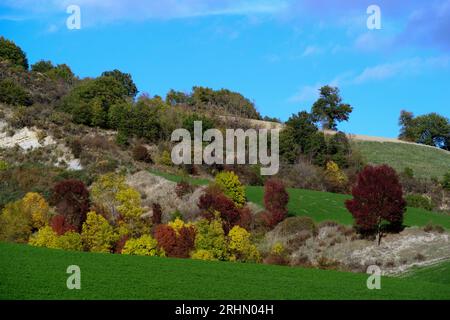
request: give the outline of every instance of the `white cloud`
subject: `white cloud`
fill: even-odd
[[[417,74],[429,69],[440,68],[445,68],[449,66],[450,62],[450,56],[439,56],[441,57],[421,58],[416,58],[408,59],[393,63],[382,64],[366,68],[351,81],[356,84],[359,84],[371,81],[383,80],[397,76]]]
[[[306,57],[322,53],[322,49],[316,46],[307,46],[303,52],[302,55],[302,57]]]

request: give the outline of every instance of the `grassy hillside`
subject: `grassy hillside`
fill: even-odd
[[[351,197],[346,195],[299,189],[289,189],[290,200],[288,206],[290,215],[296,215],[309,216],[318,222],[326,220],[333,220],[343,224],[349,225],[353,224],[353,219],[351,215],[345,207],[345,200]],[[427,211],[422,209],[412,208],[408,208],[405,217],[404,225],[411,226],[423,226],[431,222],[442,226],[450,230],[450,216]],[[263,187],[257,186],[247,186],[246,189],[248,201],[263,205],[263,196],[264,192]],[[162,176],[169,180],[177,182],[181,180],[179,176],[153,171],[152,173]],[[207,184],[209,180],[192,178],[187,179],[193,184],[200,185]]]
[[[418,145],[388,142],[360,141],[354,140],[351,145],[358,149],[368,162],[374,164],[388,164],[394,168],[399,172],[403,171],[407,166],[413,169],[416,177],[427,178],[436,177],[441,179],[445,173],[450,171],[450,153],[443,150]]]
[[[419,276],[414,278],[394,278],[382,277],[382,290],[368,290],[366,286],[367,275],[333,271],[263,265],[189,260],[75,252],[38,248],[24,245],[0,243],[0,299],[233,299],[450,299],[449,282],[428,281]],[[66,285],[67,275],[66,270],[69,265],[78,265],[81,270],[81,290],[67,290]]]

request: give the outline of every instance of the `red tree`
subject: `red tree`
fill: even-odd
[[[406,210],[406,202],[403,197],[403,191],[397,174],[394,169],[386,165],[376,167],[372,166],[367,166],[358,176],[356,185],[352,189],[353,199],[345,201],[346,207],[352,214],[355,220],[357,226],[362,233],[378,233],[378,242],[380,243],[382,237],[383,225],[387,223],[392,229],[401,227],[403,220],[403,216]]]
[[[178,234],[171,226],[160,224],[155,228],[154,236],[158,243],[159,247],[163,249],[168,257],[185,258],[189,258],[190,252],[194,249],[195,239],[195,230],[193,227],[189,227],[185,226],[178,230]]]
[[[52,194],[52,202],[55,206],[57,212],[65,217],[67,223],[74,226],[79,231],[81,231],[82,224],[86,219],[86,215],[90,206],[89,193],[83,182],[78,180],[64,180],[54,186]]]
[[[214,218],[214,212],[216,211],[220,213],[221,218],[223,222],[223,227],[226,235],[229,231],[234,226],[240,223],[241,213],[239,209],[232,200],[225,196],[220,189],[213,187],[209,187],[204,194],[200,197],[199,201],[198,206],[203,212],[203,216],[209,220]]]
[[[68,223],[64,215],[58,214],[51,218],[50,225],[52,228],[59,236],[64,234],[67,232],[72,231],[76,231],[76,227]]]
[[[264,203],[266,210],[262,217],[265,223],[271,228],[275,226],[286,218],[288,211],[287,205],[289,201],[289,196],[282,181],[273,178],[266,181],[264,188]]]

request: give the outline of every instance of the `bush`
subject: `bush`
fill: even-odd
[[[425,226],[424,225],[423,230],[426,232],[431,232],[444,233],[445,231],[445,230],[442,226],[433,224],[434,223],[430,222]]]
[[[137,161],[140,161],[148,163],[152,163],[152,160],[150,155],[146,147],[142,145],[138,145],[134,147],[132,152],[133,154],[133,159]]]
[[[11,105],[16,106],[30,106],[33,102],[31,97],[26,90],[12,80],[8,79],[0,80],[0,102]]]
[[[151,256],[164,256],[164,252],[159,249],[157,241],[149,235],[144,235],[137,239],[130,239],[126,242],[124,247],[122,250],[122,254],[130,255]]]
[[[274,179],[270,179],[266,181],[264,188],[264,204],[267,211],[264,213],[262,217],[264,221],[269,228],[272,228],[285,219],[287,215],[288,211],[287,207],[289,200],[289,195],[285,189],[284,185],[280,180]]]
[[[51,227],[47,226],[44,227],[40,229],[39,229],[37,233],[33,234],[29,241],[29,244],[33,246],[51,248],[57,248],[57,236],[56,232],[53,231]]]
[[[227,197],[229,197],[236,205],[239,208],[243,207],[246,201],[246,197],[245,190],[243,186],[239,180],[239,178],[234,172],[230,171],[223,171],[216,175],[215,182]]]
[[[311,235],[317,235],[317,227],[313,220],[309,217],[303,216],[297,216],[295,217],[290,217],[281,222],[274,231],[281,237],[288,236],[303,231],[307,231],[311,233]]]
[[[159,159],[159,164],[167,166],[173,166],[173,163],[171,158],[171,154],[166,150],[164,150],[160,156]]]
[[[344,172],[342,172],[342,171],[336,163],[332,161],[328,161],[326,165],[325,175],[325,179],[328,185],[328,191],[335,192],[341,192],[345,190],[348,182],[348,179]]]
[[[195,242],[195,230],[193,226],[186,225],[182,224],[181,227],[179,221],[175,220],[178,227],[175,228],[169,225],[165,225],[161,224],[156,227],[154,235],[158,242],[159,248],[162,248],[168,257],[184,258],[188,258],[190,256],[190,252],[193,250]]]
[[[83,225],[81,235],[84,246],[86,250],[93,252],[110,252],[112,248],[113,243],[118,240],[118,236],[114,232],[113,228],[104,217],[93,212],[89,212],[87,215],[87,218]]]
[[[79,233],[73,232],[72,231],[64,234],[56,238],[56,247],[60,249],[71,251],[83,251],[83,247],[81,235]]]
[[[424,196],[416,194],[410,194],[412,195],[408,195],[405,197],[407,204],[407,206],[415,208],[421,208],[430,211],[434,210],[434,206],[431,200],[431,199],[428,198]]]
[[[346,206],[353,216],[355,220],[356,225],[361,233],[378,233],[378,238],[380,243],[383,230],[383,226],[388,223],[391,230],[398,230],[402,227],[403,217],[406,210],[406,202],[403,197],[403,193],[402,188],[395,170],[386,165],[376,167],[368,166],[358,175],[358,179],[356,184],[352,190],[353,199],[345,201]]]
[[[188,182],[184,180],[180,180],[182,181],[178,182],[175,190],[176,193],[179,198],[182,198],[184,195],[192,193],[194,189],[192,185]]]
[[[239,223],[240,219],[240,210],[236,206],[234,202],[223,194],[220,190],[213,186],[209,186],[205,192],[199,199],[198,207],[203,211],[203,216],[208,219],[211,220],[215,218],[215,213],[219,212],[223,223],[223,227],[226,234],[234,226]]]
[[[9,169],[9,165],[6,161],[2,160],[0,160],[0,171],[7,171],[5,170]]]
[[[33,221],[30,212],[23,210],[23,205],[21,200],[11,203],[7,204],[0,214],[0,240],[5,241],[17,242],[22,243],[26,243],[30,237],[32,233],[33,227]]]
[[[226,240],[225,233],[222,226],[222,222],[217,212],[216,218],[210,221],[203,219],[196,223],[196,230],[197,232],[195,240],[195,251],[192,255],[192,258],[206,260],[219,260],[224,261],[228,260],[229,256]]]
[[[89,192],[83,182],[78,180],[71,179],[62,181],[55,185],[52,191],[52,201],[55,206],[58,213],[64,215],[70,225],[72,225],[79,231],[80,231],[84,221],[86,220],[86,215],[90,207]]]
[[[247,230],[238,226],[234,226],[230,231],[228,236],[229,238],[229,248],[232,254],[237,260],[245,262],[260,262],[260,256],[259,252],[254,244],[253,245],[250,239],[251,235]]]
[[[70,148],[74,157],[78,159],[79,159],[83,150],[83,147],[80,139],[76,138],[77,139],[73,139],[70,144]]]
[[[0,59],[8,61],[14,65],[19,66],[27,70],[28,68],[28,61],[25,54],[20,47],[18,47],[15,43],[11,41],[6,39],[2,36],[0,39]]]

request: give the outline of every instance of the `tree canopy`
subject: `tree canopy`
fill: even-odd
[[[320,88],[320,97],[314,104],[311,111],[316,121],[322,122],[323,129],[337,130],[337,122],[348,121],[350,113],[354,110],[349,104],[342,103],[342,99],[340,95],[340,90],[336,87],[332,87],[327,85]]]

